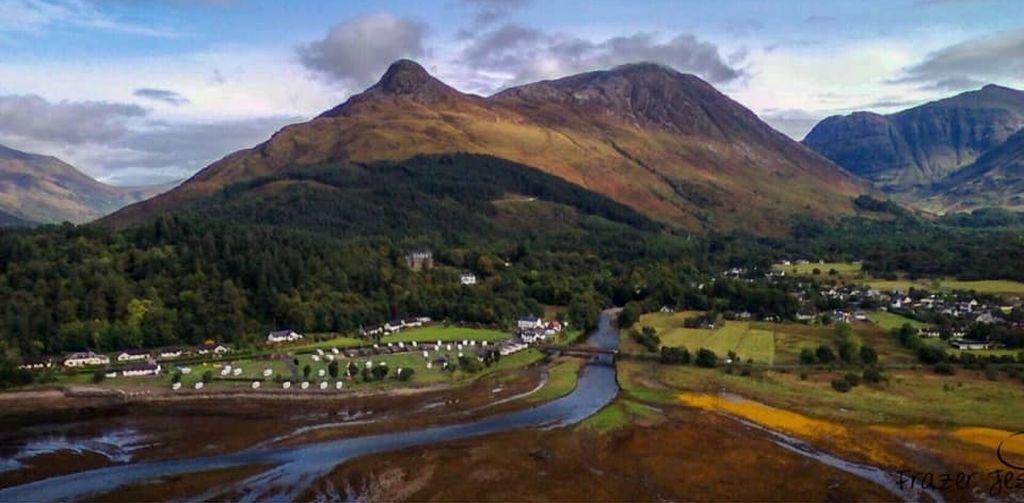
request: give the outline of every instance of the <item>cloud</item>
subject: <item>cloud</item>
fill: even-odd
[[[144,36],[170,38],[182,36],[180,32],[160,27],[154,27],[116,19],[100,11],[91,3],[85,0],[0,0],[0,32],[14,32],[18,33],[39,32],[52,28],[71,27],[93,29]]]
[[[135,89],[133,96],[160,102],[174,106],[180,106],[189,104],[190,102],[187,98],[173,91],[161,89],[147,88]]]
[[[712,82],[721,83],[732,81],[742,76],[744,72],[726,62],[715,44],[699,40],[691,34],[679,34],[665,41],[649,33],[637,33],[627,36],[616,36],[597,42],[570,35],[547,33],[537,29],[507,23],[499,27],[479,34],[470,41],[461,54],[460,62],[474,69],[511,75],[503,85],[511,85],[587,71],[609,68],[620,64],[644,61],[660,63],[684,72],[694,73]]]
[[[1003,80],[1018,80],[1024,77],[1024,30],[1014,30],[978,37],[945,47],[928,55],[924,60],[904,69],[903,75],[890,81],[894,83],[918,83],[930,89],[961,90],[965,88],[960,86],[975,87],[976,83]]]
[[[425,54],[423,42],[427,32],[426,25],[416,21],[398,18],[389,13],[375,13],[356,17],[333,26],[324,38],[299,48],[298,52],[301,63],[318,76],[338,83],[364,86],[374,83],[392,61],[405,57],[419,57]]]
[[[0,132],[23,137],[75,144],[110,141],[124,135],[127,130],[126,122],[146,115],[146,111],[137,105],[96,101],[71,102],[67,101],[53,103],[35,95],[0,95]]]
[[[808,132],[821,120],[826,116],[826,114],[798,109],[768,109],[758,115],[762,120],[781,132],[798,141],[805,137]]]
[[[530,3],[530,0],[461,0],[462,4],[470,8],[473,12],[473,24],[478,28],[488,25],[505,18],[514,11],[525,7]]]

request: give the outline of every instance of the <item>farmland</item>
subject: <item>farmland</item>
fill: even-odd
[[[655,328],[663,346],[683,346],[692,352],[702,348],[710,349],[722,358],[732,350],[743,361],[751,360],[755,363],[768,364],[794,364],[799,362],[799,352],[805,348],[815,348],[822,343],[831,343],[834,338],[834,327],[797,324],[754,321],[726,321],[714,329],[692,329],[681,326],[685,319],[701,313],[689,311],[674,313],[653,313],[642,316],[637,327],[648,326]],[[856,322],[852,326],[855,333],[868,345],[877,350],[882,362],[896,364],[912,363],[917,360],[913,353],[901,347],[884,326],[873,323]],[[629,351],[642,351],[641,347],[635,342],[623,339],[623,349]],[[899,320],[892,318],[884,318],[885,323],[892,324]]]

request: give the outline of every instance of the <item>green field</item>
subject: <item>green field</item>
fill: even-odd
[[[466,340],[471,340],[495,342],[510,339],[512,333],[495,330],[436,325],[404,330],[399,333],[382,338],[383,343],[411,342],[435,342],[439,340],[445,342],[452,342]]]
[[[862,270],[862,266],[860,263],[840,262],[826,262],[822,263],[814,262],[806,264],[793,264],[789,265],[777,264],[773,265],[773,269],[786,272],[787,274],[808,275],[813,274],[814,269],[818,269],[822,275],[827,275],[830,270],[834,270],[841,275],[850,276],[859,274]]]
[[[582,361],[577,358],[570,358],[552,366],[549,370],[549,377],[547,383],[536,393],[530,396],[529,401],[545,401],[560,397],[568,394],[576,387],[579,371]]]
[[[773,363],[775,354],[775,340],[771,331],[752,328],[750,323],[741,321],[727,321],[721,326],[713,330],[705,329],[689,329],[682,326],[683,320],[694,313],[654,313],[643,315],[638,325],[655,327],[663,346],[683,346],[693,352],[701,348],[710,349],[723,358],[731,351],[735,352],[742,361],[750,359],[758,363]]]
[[[661,422],[665,418],[659,410],[651,406],[626,399],[619,398],[579,424],[578,429],[589,430],[602,433],[614,430],[641,421],[652,423]]]
[[[868,313],[869,320],[885,330],[889,330],[901,328],[905,324],[910,324],[914,329],[926,327],[924,323],[898,314],[882,311],[876,311]]]

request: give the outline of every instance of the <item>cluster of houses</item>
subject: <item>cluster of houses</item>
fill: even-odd
[[[534,316],[520,316],[517,321],[517,339],[523,343],[528,345],[545,341],[548,337],[552,337],[561,332],[563,328],[561,323],[556,320],[546,321],[542,318]]]
[[[113,363],[119,365],[127,365],[108,372],[108,377],[113,377],[118,375],[131,376],[158,375],[161,371],[161,366],[156,362],[179,359],[185,356],[198,355],[222,355],[230,352],[230,348],[217,342],[209,341],[192,349],[173,347],[154,350],[126,350],[110,355],[88,351],[71,353],[62,358],[58,357],[40,357],[24,359],[20,367],[29,370],[42,370],[59,367],[72,368],[101,367],[109,366]]]
[[[431,322],[431,318],[427,317],[417,317],[405,319],[392,320],[380,325],[362,329],[361,332],[362,335],[371,337],[395,334],[404,329],[421,327],[426,324]]]

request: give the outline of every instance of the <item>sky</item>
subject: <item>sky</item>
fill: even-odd
[[[1019,0],[533,0],[322,0],[0,0],[0,145],[59,157],[102,181],[119,185],[138,185],[184,179],[228,153],[260,143],[286,124],[308,120],[374,83],[392,61],[405,57],[419,61],[434,75],[461,91],[487,95],[513,85],[640,61],[658,62],[703,78],[783,132],[798,140],[821,118],[861,110],[889,113],[992,83],[1024,89],[1024,7]]]

